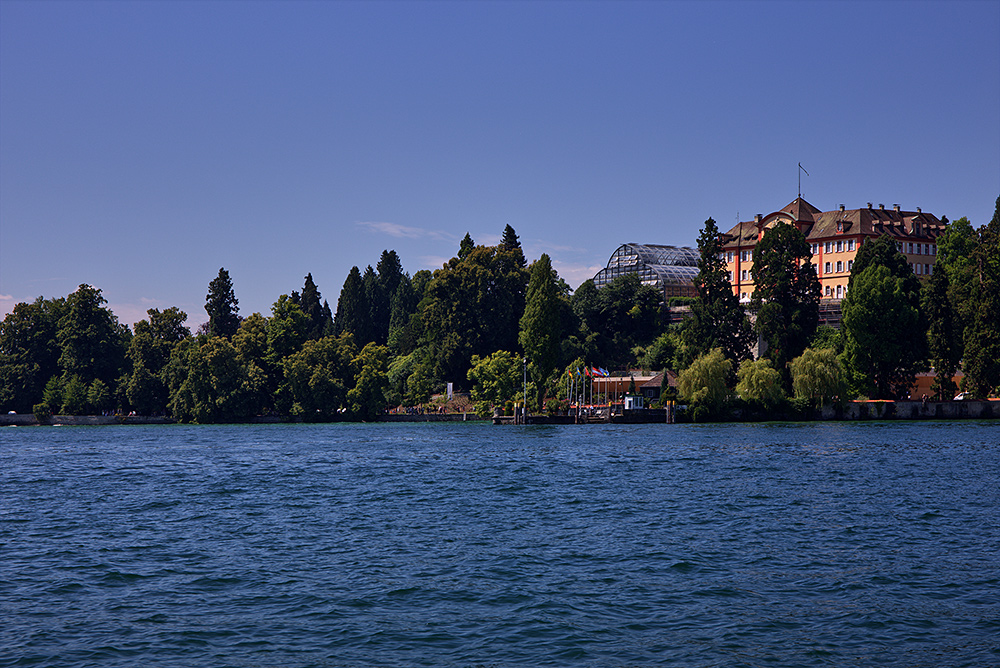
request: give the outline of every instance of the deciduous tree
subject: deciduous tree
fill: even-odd
[[[811,400],[819,408],[839,398],[844,398],[847,388],[845,374],[836,352],[833,348],[825,347],[823,348],[808,348],[798,357],[793,360],[790,367],[795,397],[802,400]]]

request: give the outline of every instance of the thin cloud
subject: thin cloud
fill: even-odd
[[[440,231],[402,225],[394,223],[384,222],[363,221],[356,224],[386,235],[398,238],[407,238],[411,239],[426,238],[449,241],[452,240],[452,236],[444,232]]]
[[[590,265],[570,264],[554,260],[552,262],[553,267],[561,278],[565,280],[574,290],[586,280],[594,277],[603,267]]]

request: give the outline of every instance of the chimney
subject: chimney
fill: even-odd
[[[867,208],[870,210],[871,210],[873,206],[872,202],[868,202],[867,204]]]
[[[845,208],[845,206],[844,204],[840,204],[839,206],[839,210],[840,212],[844,212]]]
[[[921,209],[921,207],[916,207],[916,210],[918,214],[922,212]]]
[[[884,205],[883,203],[879,203],[879,209],[884,211]]]
[[[754,222],[757,223],[759,223],[760,222],[762,218],[762,214],[756,214],[754,218]]]

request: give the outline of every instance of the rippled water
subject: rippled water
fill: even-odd
[[[0,666],[22,666],[990,666],[1000,662],[1000,425],[987,423],[811,424],[807,425],[498,427],[482,424],[429,424],[11,428],[0,430]]]

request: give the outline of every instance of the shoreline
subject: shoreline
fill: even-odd
[[[837,422],[915,420],[984,420],[1000,418],[1000,400],[927,402],[907,400],[903,401],[870,401],[851,401],[842,411],[829,406],[813,412],[811,418],[794,420],[783,414],[774,414],[773,419],[720,421],[716,424],[780,421],[785,422]],[[41,423],[31,414],[0,414],[0,426],[90,426],[179,424],[176,420],[166,417],[142,416],[55,415]],[[513,425],[514,418],[507,416],[482,418],[474,413],[384,414],[375,422],[396,423],[439,422],[491,422],[495,425]],[[647,409],[614,416],[611,424],[668,424],[663,409]],[[607,419],[584,418],[577,423],[572,415],[529,415],[527,423],[537,425],[594,424],[609,424]],[[262,424],[305,423],[300,417],[263,416],[232,424]]]

